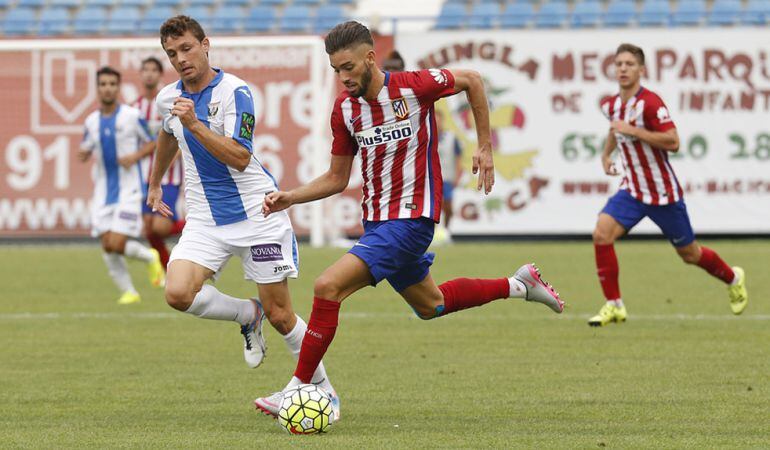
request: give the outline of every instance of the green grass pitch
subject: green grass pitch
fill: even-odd
[[[357,293],[343,304],[340,327],[325,361],[342,403],[342,419],[324,436],[289,436],[272,420],[253,411],[252,398],[283,387],[295,366],[278,334],[267,325],[268,355],[262,367],[251,371],[242,360],[242,345],[236,324],[197,319],[172,310],[164,303],[162,293],[149,287],[143,266],[131,263],[133,278],[144,299],[140,305],[120,306],[96,246],[0,246],[0,447],[61,448],[81,447],[100,448],[517,448],[767,448],[770,444],[770,241],[707,241],[730,263],[746,268],[751,302],[742,317],[731,316],[725,287],[698,268],[684,265],[664,242],[622,242],[617,246],[621,270],[621,286],[630,321],[595,330],[585,320],[602,305],[590,243],[471,243],[438,249],[433,275],[438,282],[458,276],[495,277],[510,275],[520,264],[535,260],[569,305],[561,317],[541,305],[509,299],[432,321],[420,321],[386,283]],[[290,283],[296,309],[307,319],[311,302],[313,278],[345,250],[301,248],[301,278]],[[239,262],[232,261],[217,286],[225,292],[244,297],[255,294],[255,287],[242,279]]]

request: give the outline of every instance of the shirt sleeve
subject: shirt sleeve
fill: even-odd
[[[330,122],[333,138],[331,154],[339,156],[354,155],[356,152],[358,147],[354,138],[345,124],[339,100],[335,105],[332,112]]]
[[[149,129],[148,124],[146,120],[139,117],[137,123],[137,133],[139,137],[140,142],[144,144],[155,140]]]
[[[163,100],[159,94],[156,98],[155,102],[158,113],[161,118],[161,124],[162,130],[168,134],[173,135],[173,130],[171,129],[170,122],[173,117],[171,115],[170,105],[166,105]]]
[[[80,144],[80,150],[91,152],[95,149],[95,143],[87,125],[84,128],[84,132],[83,137]]]
[[[245,148],[251,153],[253,152],[252,146],[252,142],[255,125],[254,104],[252,95],[248,87],[244,85],[239,87],[233,91],[233,95],[229,100],[225,106],[224,113],[224,132],[226,137],[231,137]]]
[[[435,68],[405,73],[406,79],[406,86],[411,87],[417,97],[423,99],[430,101],[434,101],[454,94],[455,80],[453,74],[447,69],[440,69]]]
[[[664,132],[676,127],[666,106],[661,99],[657,95],[653,95],[645,104],[643,114],[645,126],[649,130],[657,132]]]

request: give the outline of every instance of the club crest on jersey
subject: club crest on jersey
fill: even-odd
[[[380,125],[354,133],[359,147],[368,147],[388,144],[394,142],[410,138],[413,134],[411,123],[409,120],[404,120],[384,125]]]
[[[391,103],[396,120],[402,120],[406,119],[409,115],[408,105],[404,97],[402,97],[391,101]]]
[[[212,103],[208,104],[208,117],[211,118],[217,115],[219,107],[219,102],[215,102],[217,103]]]

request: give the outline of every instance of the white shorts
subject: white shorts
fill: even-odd
[[[241,258],[245,278],[261,284],[280,282],[286,278],[297,278],[299,265],[298,247],[288,214],[284,210],[265,217],[261,214],[243,221],[222,226],[204,225],[188,221],[177,244],[170,255],[170,261],[179,260],[188,260],[207,268],[215,272],[215,280],[233,254]]]
[[[141,198],[127,199],[109,205],[93,206],[91,213],[91,233],[93,237],[98,237],[107,232],[113,232],[135,238],[140,237],[143,225],[142,218],[142,202]]]

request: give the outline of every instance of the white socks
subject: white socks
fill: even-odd
[[[115,284],[122,293],[129,292],[136,293],[123,255],[112,253],[103,253],[102,255],[108,269],[108,273],[113,280]]]
[[[617,307],[623,307],[624,305],[622,299],[617,299],[613,300],[608,300],[608,303],[610,303]]]
[[[249,300],[235,298],[219,292],[214,286],[208,284],[204,284],[199,292],[195,297],[192,304],[185,312],[201,318],[217,320],[235,321],[242,325],[247,325],[254,320],[255,310],[253,303]]]
[[[129,257],[150,263],[153,260],[154,256],[151,250],[137,241],[133,240],[128,240],[125,245],[124,254]]]
[[[297,321],[293,330],[283,336],[286,344],[290,352],[293,356],[295,360],[298,360],[301,349],[302,341],[307,329],[307,325],[301,317],[296,316]],[[332,386],[329,381],[322,361],[320,362],[313,375],[311,383],[317,384],[322,388],[327,391],[333,390]],[[284,390],[294,387],[303,383],[294,376]]]
[[[509,298],[526,298],[527,290],[523,282],[522,282],[512,277],[508,278],[510,289]]]

